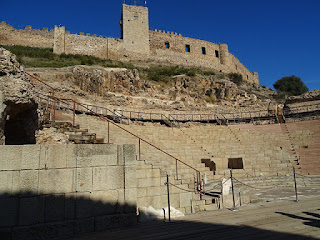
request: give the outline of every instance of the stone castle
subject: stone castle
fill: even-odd
[[[0,44],[5,45],[18,45],[47,48],[53,48],[54,53],[61,54],[77,54],[94,56],[100,58],[124,61],[145,62],[152,64],[172,64],[190,67],[198,67],[217,70],[218,71],[227,73],[234,72],[241,74],[244,80],[253,83],[259,83],[258,73],[249,71],[236,57],[229,52],[227,44],[217,44],[206,41],[184,37],[180,34],[158,30],[149,30],[149,15],[147,7],[123,4],[121,20],[121,38],[117,39],[82,33],[78,34],[70,34],[70,32],[65,30],[65,26],[55,26],[55,28],[49,31],[48,28],[37,30],[28,25],[23,29],[16,29],[5,22],[0,22]]]

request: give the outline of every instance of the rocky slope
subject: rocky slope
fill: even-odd
[[[130,70],[122,68],[106,68],[94,66],[76,66],[59,69],[46,69],[42,68],[32,69],[27,69],[28,72],[34,73],[56,87],[58,94],[72,96],[88,104],[93,104],[110,107],[111,109],[118,108],[125,110],[135,110],[140,111],[147,110],[151,111],[155,110],[172,111],[200,111],[207,112],[209,111],[222,112],[266,110],[274,92],[257,84],[245,84],[238,86],[220,74],[208,76],[197,75],[193,77],[182,75],[174,76],[168,83],[162,82],[149,81],[143,74],[136,70]]]
[[[32,86],[28,77],[25,73],[13,54],[3,48],[0,48],[0,144],[4,144],[4,142],[12,144],[35,143],[35,131],[38,127],[37,119],[38,119],[37,109],[38,105],[32,92]]]

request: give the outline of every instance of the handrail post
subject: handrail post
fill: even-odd
[[[176,158],[176,179],[178,179],[178,160]]]
[[[141,159],[141,138],[139,138],[139,162]]]
[[[169,176],[167,173],[167,181],[166,186],[167,184],[167,190],[168,204],[168,214],[169,222],[171,222],[171,216],[170,209],[171,211],[170,206],[170,192],[169,188],[170,190],[169,186],[170,188],[169,183],[170,185],[169,180]]]
[[[198,170],[199,182],[199,188],[200,196],[200,200],[202,200],[202,184],[200,172]]]
[[[235,210],[235,202],[234,189],[233,178],[232,173],[232,169],[230,169],[230,174],[231,184],[232,190],[233,204],[233,210]]]
[[[54,99],[53,112],[53,121],[55,121],[55,112],[56,100],[54,96],[54,88],[52,91],[52,96]]]
[[[298,202],[299,201],[298,198],[297,187],[296,178],[296,174],[295,169],[293,166],[293,170],[294,182],[295,190],[296,200],[294,201]]]

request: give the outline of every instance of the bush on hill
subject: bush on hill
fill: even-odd
[[[278,91],[279,95],[283,95],[284,94],[289,95],[293,95],[297,96],[309,91],[309,90],[305,84],[304,84],[300,78],[293,75],[292,76],[286,77],[284,77],[280,79],[273,85],[276,90]]]
[[[230,80],[231,81],[238,85],[241,85],[243,82],[243,78],[241,74],[235,73],[229,73],[228,76]]]

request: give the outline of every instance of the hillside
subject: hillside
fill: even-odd
[[[56,88],[56,92],[62,97],[71,95],[79,101],[88,104],[97,104],[110,107],[112,109],[117,108],[135,110],[184,111],[191,111],[240,112],[262,110],[267,110],[276,93],[261,85],[245,82],[239,74],[226,74],[219,72],[209,71],[205,69],[186,68],[175,66],[144,66],[108,60],[103,60],[89,56],[77,55],[54,54],[51,49],[46,49],[16,46],[4,46],[15,54],[18,61],[24,66],[26,71],[32,74],[34,73],[43,80],[48,82]]]

